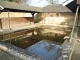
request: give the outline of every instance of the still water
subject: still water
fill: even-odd
[[[58,55],[60,51],[60,45],[52,44],[46,42],[42,40],[42,41],[39,42],[33,45],[26,49],[28,51],[32,53],[40,56],[47,59],[51,60],[56,58],[56,55]]]
[[[61,28],[63,29],[49,29],[35,28],[36,29],[26,30],[24,34],[20,33],[23,34],[19,36],[20,32],[19,34],[15,33],[16,36],[17,35],[17,37],[15,36],[14,38],[13,34],[14,36],[14,33],[9,34],[5,36],[9,36],[8,35],[10,36],[6,38],[3,39],[5,39],[4,42],[6,42],[21,48],[25,49],[25,50],[37,55],[42,56],[40,57],[46,58],[51,60],[55,58],[55,56],[59,54],[60,49],[60,45],[65,41],[64,38],[65,36],[69,36],[70,32],[71,32],[71,28],[65,29]]]
[[[4,38],[3,39],[4,39],[4,42],[6,42],[11,44],[20,47],[20,48],[26,49],[27,47],[30,47],[32,45],[42,40],[48,42],[48,43],[53,43],[54,44],[56,43],[56,44],[62,44],[64,42],[64,37],[69,35],[71,31],[71,28],[64,30],[63,29],[59,29],[59,30],[58,29],[53,30],[53,29],[41,29],[41,28],[36,28],[37,29],[27,30],[23,34],[22,32],[19,32],[17,33],[17,32],[16,33],[8,34],[8,35],[5,35],[3,36]],[[20,34],[21,33],[21,34]],[[22,35],[21,35],[22,34]],[[11,36],[10,35],[11,35]],[[14,36],[15,35],[15,36]],[[20,36],[19,36],[20,35]],[[6,36],[7,36],[7,37]],[[5,37],[6,37],[6,38]]]

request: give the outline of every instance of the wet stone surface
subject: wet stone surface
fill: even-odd
[[[69,60],[71,52],[72,52],[72,47],[74,47],[70,44],[67,44],[63,50],[62,49],[61,55],[58,60]]]
[[[15,56],[21,59],[18,60],[22,59],[23,60],[47,60],[43,58],[33,54],[28,52],[29,51],[25,51],[25,50],[15,46],[11,45],[7,43],[3,42],[0,41],[0,49],[4,50],[5,51],[8,52],[7,56],[9,54],[13,56]],[[3,55],[6,55],[6,53],[4,51],[5,54]],[[3,56],[3,60],[4,58],[5,56]],[[8,58],[10,58],[10,57],[9,55]],[[4,59],[7,60],[9,59]],[[19,59],[14,59],[17,60]],[[0,55],[0,57],[1,57],[1,56]],[[6,58],[7,58],[8,57],[6,57]],[[10,59],[10,60],[11,60],[12,59]]]
[[[3,42],[0,42],[0,48],[1,48],[1,45],[3,47],[3,50],[0,50],[0,60],[26,60],[27,59],[27,60],[47,60],[38,56],[35,55],[28,52],[25,52],[23,49],[21,49],[12,45],[9,45],[9,44]],[[70,54],[72,50],[72,45],[71,44],[67,44],[64,49],[61,51],[61,55],[57,56],[59,59],[56,58],[58,60],[69,60],[70,57]],[[3,50],[6,50],[7,52],[4,51]],[[8,53],[7,53],[8,52]],[[20,58],[19,57],[20,57]]]
[[[29,33],[24,33],[26,34],[28,34],[22,37],[19,38],[21,39],[17,38],[16,38],[12,40],[11,39],[7,41],[6,39],[7,43],[5,42],[0,42],[0,49],[4,50],[11,54],[12,55],[13,55],[20,58],[19,60],[21,59],[24,60],[47,60],[46,57],[42,57],[46,55],[41,56],[43,55],[39,56],[41,55],[36,55],[35,53],[31,53],[31,52],[23,50],[25,49],[26,48],[27,50],[27,45],[31,44],[31,41],[33,46],[33,42],[37,41],[36,42],[36,43],[43,40],[49,40],[55,42],[53,41],[59,42],[56,44],[61,43],[63,43],[64,39],[62,38],[70,33],[70,31],[66,31],[62,30],[58,31],[60,30],[56,30],[44,29],[38,30],[38,32],[35,28],[35,32],[33,29],[33,31]],[[66,56],[68,49],[67,48],[63,48],[67,50],[63,50],[61,51],[66,52],[66,54],[62,53],[62,55],[58,55],[62,52],[60,52],[61,49],[56,50],[55,48],[55,50],[58,52],[53,54],[55,55],[54,58],[54,59],[55,59],[56,60],[59,60],[57,59],[56,59],[55,58],[58,58],[61,56],[60,60],[62,58],[64,60],[63,58],[64,58],[68,57]],[[52,50],[50,53],[54,53],[52,52],[53,50],[54,49],[50,49],[54,46],[52,42],[52,45],[50,44],[49,43],[50,47],[48,47],[48,50]],[[51,60],[53,60],[53,56],[52,56]],[[47,41],[46,41],[46,42],[50,43]],[[41,44],[44,45],[46,44]],[[14,59],[17,60],[19,59]],[[36,33],[37,31],[37,35]],[[23,47],[24,49],[22,49]],[[12,60],[11,58],[10,60]],[[50,60],[49,58],[48,60]],[[38,34],[39,33],[41,34]],[[22,39],[23,38],[25,39]],[[9,43],[11,44],[8,44]],[[13,46],[14,45],[16,46]],[[40,51],[39,52],[40,54]]]
[[[6,52],[2,50],[0,50],[0,60],[23,60],[19,58]]]

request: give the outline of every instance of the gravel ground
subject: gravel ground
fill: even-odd
[[[2,50],[0,50],[0,60],[23,60],[10,54]]]

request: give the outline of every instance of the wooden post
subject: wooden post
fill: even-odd
[[[10,43],[11,45],[11,34],[9,34]]]
[[[8,20],[9,30],[11,30],[10,27],[10,21],[9,10],[8,13]]]
[[[77,23],[77,27],[78,27],[79,19],[79,13],[78,15]]]
[[[70,42],[72,42],[72,40],[74,32],[75,27],[77,20],[79,8],[79,5],[76,10],[75,20],[74,21],[72,30],[70,38]]]
[[[34,19],[34,14],[36,13],[31,13],[32,15],[33,21]],[[35,25],[35,20],[34,23]]]
[[[0,18],[0,29],[2,29],[2,20]]]
[[[2,29],[2,22],[0,18],[0,29]],[[3,40],[3,36],[0,36],[0,40]]]

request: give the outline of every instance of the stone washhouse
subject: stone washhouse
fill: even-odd
[[[4,58],[6,58],[8,60],[79,60],[80,58],[79,46],[80,44],[80,33],[79,35],[80,29],[80,21],[79,16],[80,18],[79,14],[80,8],[79,10],[80,6],[80,2],[79,0],[75,0],[65,6],[63,6],[60,4],[55,4],[49,5],[45,7],[41,8],[25,5],[20,4],[11,2],[1,1],[0,2],[0,54],[1,52],[0,57],[2,57],[1,60]],[[5,41],[5,40],[10,38],[13,37],[24,34],[25,33],[27,32],[24,30],[31,30],[29,29],[40,28],[38,27],[43,28],[47,27],[49,29],[53,29],[57,28],[55,29],[61,28],[71,28],[71,31],[69,35],[64,37],[65,41],[61,44],[60,43],[60,48],[54,52],[57,52],[53,54],[55,54],[55,56],[50,59],[45,58],[43,57],[30,52],[27,50],[26,52],[25,49],[20,48],[16,46],[9,44],[3,41]],[[42,43],[46,44],[45,42],[41,41],[37,43]],[[11,33],[16,33],[18,34],[15,34],[11,35]],[[45,32],[50,30],[45,30],[44,33],[47,33]],[[49,31],[53,32],[55,31],[51,30]],[[19,32],[22,31],[21,33],[17,33],[18,32]],[[36,34],[38,33],[33,32]],[[62,30],[61,33],[63,33]],[[35,45],[36,44],[32,45],[35,46]],[[67,29],[63,29],[65,30]],[[31,34],[33,34],[32,32]],[[9,35],[7,35],[8,33]],[[55,43],[57,43],[56,41]],[[7,36],[4,36],[5,35]]]

